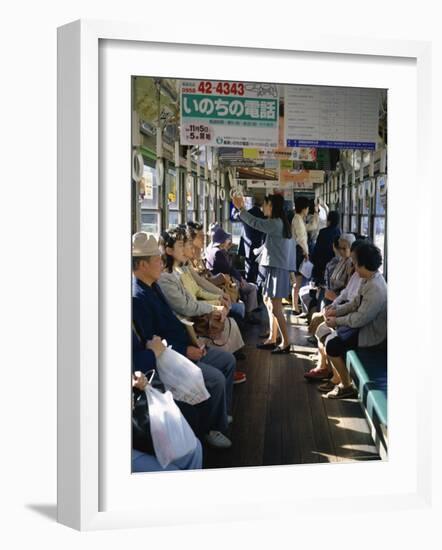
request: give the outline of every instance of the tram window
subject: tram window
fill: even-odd
[[[189,176],[186,180],[186,192],[187,210],[192,212],[195,208],[195,183],[194,176]]]
[[[157,236],[159,235],[159,216],[158,212],[152,212],[141,210],[141,231],[146,231],[144,232],[152,233]]]
[[[144,187],[144,196],[141,205],[142,209],[158,209],[158,188],[156,182],[156,174],[154,169],[150,167],[145,165],[144,168],[144,172],[142,180],[142,184]]]
[[[232,225],[232,243],[236,245],[239,245],[242,229],[242,223],[240,222],[233,222]]]
[[[376,215],[383,215],[385,214],[385,210],[386,196],[381,196],[380,191],[378,186],[376,186],[375,211]]]
[[[168,225],[169,228],[175,227],[179,225],[181,222],[181,213],[182,212],[169,210]]]
[[[368,193],[368,189],[366,187],[363,199],[361,201],[361,213],[364,214],[369,214],[370,206],[370,197]]]
[[[213,223],[217,221],[216,218],[215,202],[212,196],[210,194],[209,196],[209,223]]]
[[[385,232],[385,217],[374,217],[374,244],[381,250],[383,258],[384,256]],[[383,267],[381,265],[380,271],[382,272]]]
[[[364,215],[365,216],[361,216],[360,223],[360,233],[365,236],[369,236],[369,217]]]
[[[358,232],[358,223],[357,216],[353,215],[352,217],[351,215],[351,226],[350,231],[356,233]]]
[[[358,205],[357,192],[355,193],[352,187],[350,191],[351,207],[350,212],[353,214],[357,214],[358,210]]]
[[[168,205],[169,210],[179,210],[180,206],[180,195],[177,183],[177,180],[174,172],[168,171],[166,178],[167,189]]]
[[[200,213],[204,212],[206,209],[206,203],[204,191],[204,183],[201,179],[199,183],[198,194],[199,201],[198,208]],[[202,220],[202,216],[201,214],[201,218]]]
[[[350,191],[348,186],[345,186],[344,189],[343,193],[344,205],[344,213],[347,214],[349,213],[350,197]]]

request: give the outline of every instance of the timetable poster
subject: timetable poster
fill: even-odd
[[[296,85],[285,86],[284,99],[284,142],[287,147],[307,147],[375,150],[378,137],[378,125],[380,94],[380,90],[375,89]]]

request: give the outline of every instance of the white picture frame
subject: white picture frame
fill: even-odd
[[[114,355],[103,348],[103,325],[108,337],[124,325],[130,306],[127,294],[115,300],[121,304],[122,318],[108,298],[127,279],[124,269],[104,270],[110,265],[109,238],[120,252],[126,249],[122,263],[130,257],[128,212],[123,212],[112,230],[108,219],[122,206],[115,182],[126,173],[130,177],[130,141],[125,141],[131,118],[121,123],[122,135],[107,137],[106,148],[126,157],[111,175],[100,162],[103,144],[100,140],[100,124],[106,116],[107,101],[116,101],[116,96],[100,101],[100,85],[110,76],[118,77],[118,56],[126,72],[124,49],[138,48],[138,54],[151,62],[150,75],[210,77],[215,76],[256,80],[256,63],[272,57],[288,63],[295,53],[310,63],[318,60],[324,69],[320,82],[336,84],[339,77],[327,72],[328,65],[353,63],[368,66],[373,62],[396,65],[403,78],[418,86],[403,91],[408,99],[410,142],[417,154],[410,162],[409,174],[400,169],[400,137],[393,128],[403,106],[393,84],[388,108],[392,131],[389,135],[389,198],[402,211],[414,205],[408,195],[414,191],[410,181],[419,160],[421,179],[428,182],[430,102],[428,98],[431,67],[429,43],[423,42],[332,37],[281,36],[270,45],[260,38],[217,39],[214,45],[190,43],[184,31],[164,40],[160,32],[135,24],[81,20],[58,29],[58,522],[80,530],[88,530],[241,519],[290,518],[296,510],[315,509],[320,505],[358,508],[360,512],[430,507],[431,497],[430,437],[428,421],[431,404],[422,384],[415,387],[402,379],[392,357],[400,361],[404,379],[411,372],[417,351],[404,354],[399,347],[400,335],[390,319],[400,320],[400,296],[406,287],[398,275],[400,261],[412,248],[419,278],[425,275],[425,259],[430,253],[424,237],[432,221],[420,218],[420,231],[405,244],[399,240],[400,213],[390,208],[389,261],[389,360],[391,439],[389,462],[333,466],[349,484],[332,497],[322,488],[328,466],[290,466],[153,474],[130,477],[130,445],[103,467],[117,443],[122,449],[130,440],[129,425],[118,417],[108,417],[107,401],[127,374],[120,372],[103,383],[103,361],[129,360],[129,327]],[[158,55],[182,56],[184,51],[188,56],[199,55],[204,62],[191,66],[190,75],[176,74],[176,69],[153,63]],[[123,441],[105,441],[102,420],[115,421],[115,432],[127,435]],[[135,496],[147,484],[158,498],[143,505]],[[419,355],[429,361],[429,335],[419,335]],[[348,78],[358,85],[376,85],[373,75],[365,79],[356,71]],[[422,306],[423,317],[429,312],[424,289],[416,288],[416,299]],[[177,495],[173,505],[163,495],[176,486],[178,495],[187,494],[186,507]],[[208,480],[217,491],[217,500],[209,507],[205,490]],[[415,392],[406,409],[401,403],[396,389]],[[115,405],[114,415],[128,409],[129,391]],[[266,63],[260,81],[273,81],[273,64]],[[384,476],[386,481],[382,491],[371,479]],[[409,456],[399,455],[408,439],[410,443]],[[123,121],[131,105],[124,105],[122,114],[114,115]],[[131,84],[123,79],[122,90],[114,89],[124,95]],[[100,185],[104,173],[108,177],[106,193]],[[300,80],[307,78],[308,68],[300,69]],[[142,48],[154,48],[155,56],[146,55]],[[250,66],[237,61],[250,55]],[[102,494],[113,494],[108,507]],[[214,69],[214,55],[221,63]],[[291,479],[296,490],[288,491]],[[103,76],[103,65],[110,73]],[[225,57],[230,57],[230,70]],[[357,489],[359,479],[363,488]]]

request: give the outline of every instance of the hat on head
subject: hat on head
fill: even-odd
[[[351,233],[344,233],[340,235],[339,239],[342,240],[346,241],[350,247],[356,239],[354,235]]]
[[[132,240],[132,257],[161,256],[161,252],[158,246],[157,241],[153,234],[151,234],[144,232],[138,232],[133,235]]]
[[[231,240],[231,235],[226,232],[220,227],[218,227],[214,232],[212,237],[213,243],[217,244],[221,244],[228,240]]]

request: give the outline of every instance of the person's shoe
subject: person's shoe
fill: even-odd
[[[241,351],[239,350],[233,353],[233,354],[237,360],[244,360],[246,359],[246,355]]]
[[[296,311],[298,310],[291,309],[290,312],[291,315],[295,316],[299,316],[303,315],[304,312],[302,310]]]
[[[240,384],[246,381],[246,374],[243,372],[239,371],[235,371],[234,374],[234,379],[233,384]]]
[[[271,353],[272,354],[276,355],[279,354],[286,354],[290,353],[290,348],[291,348],[290,344],[284,348],[279,347],[279,346],[272,350]]]
[[[285,298],[283,298],[282,301],[282,305],[291,305],[292,303],[290,298],[290,300]]]
[[[205,436],[206,443],[215,448],[222,449],[226,449],[232,447],[232,442],[223,434],[219,431],[214,431],[212,430]]]
[[[321,384],[317,387],[318,391],[322,393],[328,393],[335,389],[335,384],[330,380],[327,381]]]
[[[232,425],[233,420],[233,416],[232,415],[228,415],[227,418],[229,426],[231,423]]]
[[[336,385],[333,390],[324,395],[326,398],[331,399],[358,398],[358,393],[352,385],[345,388],[340,386],[341,385]]]
[[[311,336],[306,339],[308,343],[312,344],[317,346],[317,340],[315,336]]]
[[[304,377],[307,379],[316,380],[321,380],[325,378],[331,378],[333,374],[333,373],[328,370],[327,368],[323,368],[315,367],[309,371],[304,373]]]
[[[260,343],[262,344],[257,344],[257,349],[266,350],[274,350],[276,347],[276,343]]]

